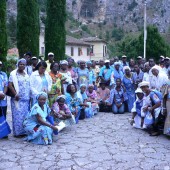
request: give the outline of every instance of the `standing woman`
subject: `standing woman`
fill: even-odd
[[[20,137],[23,135],[25,135],[25,132],[23,128],[23,122],[30,108],[30,79],[28,75],[25,71],[26,61],[25,59],[20,59],[17,64],[17,69],[13,70],[10,74],[9,81],[9,88],[13,94],[14,97],[11,97],[11,105],[12,117],[13,129],[13,133],[15,137]]]
[[[85,61],[81,60],[79,64],[79,68],[77,68],[78,80],[78,86],[80,87],[81,84],[85,84],[87,87],[89,83],[89,71],[86,67],[86,65]]]
[[[126,90],[128,101],[127,99],[128,111],[131,112],[132,107],[133,109],[133,104],[135,101],[135,88],[133,82],[133,74],[132,74],[130,69],[129,66],[125,66],[123,69],[123,71],[125,74],[123,78],[123,84]]]
[[[68,62],[65,60],[61,60],[60,63],[60,69],[59,73],[63,76],[63,92],[65,95],[68,84],[72,84],[72,77],[70,71],[68,71]]]
[[[46,71],[47,65],[45,61],[40,61],[36,67],[36,71],[33,72],[30,77],[30,84],[32,96],[32,105],[34,104],[36,100],[36,95],[37,97],[38,93],[42,91],[47,93],[48,94],[51,90],[52,84],[52,80],[50,76]]]
[[[52,85],[51,92],[50,90],[48,97],[49,95],[49,106],[51,107],[56,100],[56,98],[62,94],[62,75],[58,72],[59,70],[59,64],[57,62],[53,62],[50,67],[51,71],[49,73],[50,77],[51,75],[52,81]]]

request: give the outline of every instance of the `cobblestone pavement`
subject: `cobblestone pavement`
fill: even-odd
[[[43,170],[47,169],[54,170],[122,170],[170,170],[170,140],[164,136],[154,137],[150,137],[146,132],[132,128],[129,124],[128,119],[130,118],[130,114],[116,115],[109,113],[100,113],[92,119],[88,119],[81,121],[77,124],[62,131],[52,145],[48,146],[39,146],[23,141],[23,139],[17,139],[10,135],[8,140],[0,140],[0,169],[5,169],[18,170],[23,169],[34,170],[39,169]],[[8,118],[12,116],[9,113]]]

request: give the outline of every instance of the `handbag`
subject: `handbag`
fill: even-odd
[[[0,139],[7,136],[11,133],[11,130],[6,120],[4,114],[3,116],[3,112],[2,115],[0,117]]]
[[[6,95],[10,97],[15,97],[15,96],[12,92],[10,88],[8,86],[7,90]],[[13,87],[14,89],[14,86]]]

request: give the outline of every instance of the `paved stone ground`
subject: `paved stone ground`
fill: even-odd
[[[131,114],[115,115],[111,113],[100,113],[92,119],[88,119],[81,121],[76,125],[66,129],[61,132],[58,137],[51,146],[38,146],[23,141],[23,139],[17,139],[10,135],[8,140],[0,140],[0,169],[5,169],[18,170],[22,169],[31,170],[36,170],[38,169],[43,170],[47,169],[54,170],[170,170],[170,140],[164,136],[154,137],[150,137],[146,132],[132,128],[129,124],[128,120]],[[8,114],[8,120],[10,121],[11,114]]]

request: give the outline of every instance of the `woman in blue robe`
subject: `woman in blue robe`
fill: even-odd
[[[10,73],[9,82],[9,88],[11,91],[13,95],[11,98],[11,107],[12,117],[13,133],[15,137],[21,137],[26,134],[25,133],[25,132],[22,125],[24,120],[28,113],[30,109],[30,79],[28,75],[25,71],[26,61],[25,59],[20,59],[17,64],[17,68]]]
[[[127,99],[128,111],[131,112],[131,110],[133,107],[133,105],[135,101],[135,89],[133,81],[133,74],[131,72],[130,68],[127,66],[124,67],[124,72],[125,74],[123,78],[123,84],[126,90],[128,101]]]
[[[38,100],[36,102],[31,109],[31,110],[24,121],[23,124],[24,129],[27,135],[28,136],[24,139],[27,141],[31,142],[35,144],[44,145],[51,145],[52,143],[52,138],[53,130],[56,131],[58,131],[58,129],[47,121],[48,117],[51,111],[46,101],[48,97],[46,93],[45,92],[41,92],[37,95],[36,99]]]

